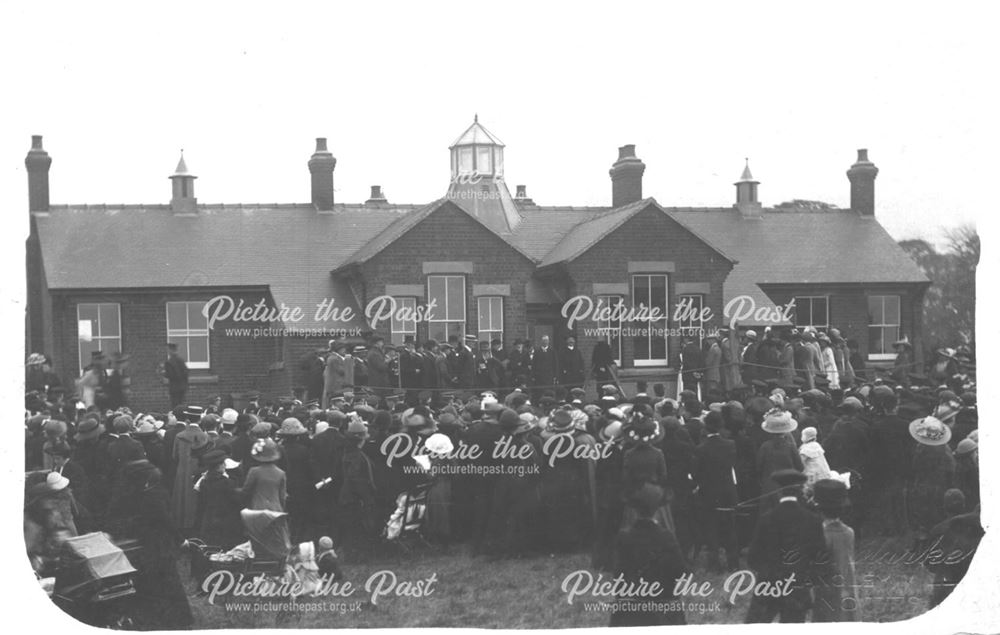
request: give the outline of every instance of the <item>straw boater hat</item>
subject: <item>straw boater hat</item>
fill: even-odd
[[[777,409],[773,409],[765,414],[764,419],[761,426],[764,431],[774,434],[778,434],[789,433],[797,429],[798,424],[796,420],[792,417],[790,412]]]
[[[260,463],[264,463],[277,461],[280,457],[280,452],[276,443],[271,438],[257,440],[251,450],[251,455],[254,460]]]
[[[909,425],[909,433],[915,440],[924,445],[933,446],[945,445],[950,441],[952,432],[950,428],[938,419],[932,416],[928,416],[913,420]]]

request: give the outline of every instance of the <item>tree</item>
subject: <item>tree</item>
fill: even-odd
[[[973,346],[975,334],[975,271],[980,255],[980,240],[973,226],[962,226],[946,233],[947,247],[942,253],[925,240],[919,239],[899,241],[900,246],[906,251],[932,282],[924,297],[923,342],[924,350],[933,351],[943,347]]]

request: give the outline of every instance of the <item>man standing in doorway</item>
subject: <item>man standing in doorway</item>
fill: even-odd
[[[164,366],[164,373],[168,383],[168,390],[170,399],[171,409],[184,403],[185,398],[188,385],[188,368],[185,361],[177,352],[177,345],[174,343],[167,343],[168,355],[167,360]]]
[[[582,387],[585,381],[585,365],[582,354],[576,346],[576,339],[572,336],[566,337],[566,347],[561,351],[559,365],[561,373],[561,383],[566,390],[574,388]]]

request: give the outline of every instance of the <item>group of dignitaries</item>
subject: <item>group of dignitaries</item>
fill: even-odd
[[[175,570],[176,548],[188,537],[228,549],[245,540],[241,509],[269,510],[288,514],[293,542],[312,540],[356,563],[378,554],[389,538],[418,539],[445,546],[468,545],[474,554],[496,559],[588,550],[594,569],[619,575],[628,582],[660,580],[669,602],[677,579],[686,572],[753,570],[758,580],[787,587],[784,594],[753,596],[745,619],[750,622],[860,619],[862,610],[854,578],[855,541],[863,535],[906,536],[917,546],[942,541],[966,555],[954,562],[934,563],[934,606],[962,578],[979,539],[978,419],[975,392],[968,384],[936,386],[878,380],[846,386],[756,377],[748,384],[682,391],[677,400],[666,396],[662,383],[627,397],[616,383],[603,384],[595,401],[572,381],[544,390],[420,392],[370,380],[383,371],[369,350],[365,357],[370,390],[348,388],[363,382],[326,378],[320,396],[309,402],[290,399],[242,410],[184,405],[162,413],[80,411],[75,417],[42,408],[26,417],[26,469],[33,474],[26,503],[26,534],[30,556],[43,561],[62,537],[96,529],[138,535],[150,544],[147,565],[160,582],[159,597],[176,600],[165,620],[191,619]],[[683,609],[628,610],[627,603],[649,598],[621,597],[625,604],[611,617],[612,625],[684,623]],[[486,354],[452,365],[451,355],[463,360],[472,352],[460,341],[436,368],[464,384]],[[387,533],[404,505],[420,499],[420,527]],[[523,368],[511,353],[504,372],[533,372],[550,347],[544,340]],[[405,356],[442,355],[440,347],[407,343]],[[347,349],[334,342],[332,354],[346,359]],[[417,371],[399,358],[403,378]]]
[[[542,336],[537,346],[526,339],[516,339],[507,348],[500,339],[481,340],[475,335],[458,336],[453,334],[446,343],[431,339],[421,343],[412,335],[404,336],[402,346],[390,346],[379,336],[372,337],[369,346],[353,345],[343,340],[331,340],[328,347],[310,353],[301,361],[300,368],[304,375],[302,399],[318,401],[327,408],[333,396],[358,385],[381,391],[398,388],[410,392],[410,399],[422,390],[475,390],[508,391],[514,387],[536,387],[535,396],[540,396],[541,388],[570,387],[583,386],[589,375],[583,356],[573,337],[568,337],[558,350],[551,344],[549,336]],[[592,375],[603,381],[609,377],[610,348],[607,361],[600,361],[600,347],[592,361]]]

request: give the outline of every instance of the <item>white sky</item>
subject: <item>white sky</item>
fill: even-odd
[[[12,77],[3,137],[4,178],[15,178],[7,196],[15,209],[27,209],[23,161],[32,134],[41,134],[52,158],[52,203],[168,203],[169,176],[183,147],[201,203],[308,202],[308,159],[317,136],[326,136],[338,161],[335,177],[338,202],[364,202],[372,184],[381,184],[390,202],[427,202],[444,194],[449,170],[447,145],[479,114],[481,121],[507,144],[507,183],[524,185],[538,204],[604,205],[610,202],[609,169],[621,144],[634,143],[647,166],[643,190],[664,205],[731,205],[744,157],[748,157],[765,206],[800,197],[849,206],[847,170],[862,146],[880,169],[876,190],[877,216],[895,237],[936,236],[939,227],[972,221],[994,188],[987,134],[995,117],[987,19],[981,13],[876,3],[831,4],[828,11],[806,10],[801,3],[690,4],[666,9],[621,3],[554,9],[532,2],[516,8],[508,3],[441,5],[432,13],[421,3],[280,8],[276,5],[171,3],[154,12],[135,3],[104,9],[91,3],[65,4],[56,10],[41,2],[7,7],[12,32],[3,43]]]

